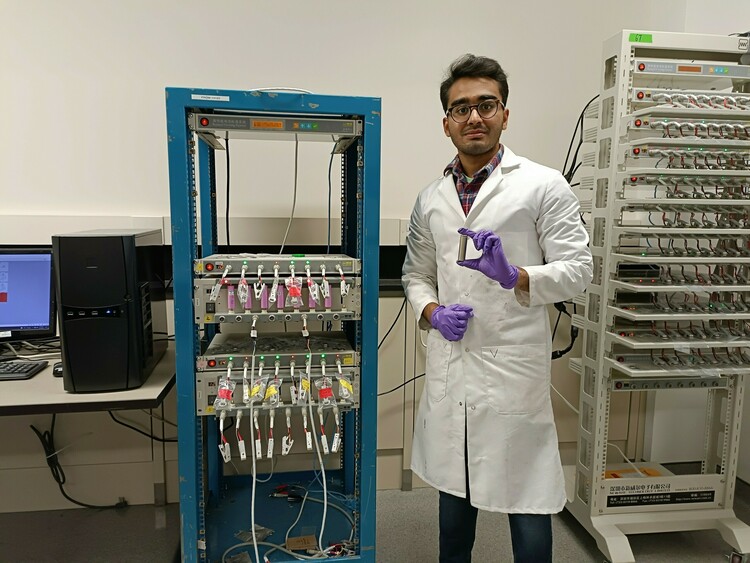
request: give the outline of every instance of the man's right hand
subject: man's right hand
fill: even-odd
[[[469,306],[460,304],[454,304],[447,306],[440,305],[433,310],[430,320],[433,327],[439,331],[446,340],[453,341],[457,341],[461,340],[468,327],[468,321],[473,316],[473,308]]]

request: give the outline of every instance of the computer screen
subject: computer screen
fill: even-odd
[[[33,248],[17,249],[0,248],[0,341],[24,340],[48,337],[54,337],[56,333],[56,315],[54,281],[51,249]]]

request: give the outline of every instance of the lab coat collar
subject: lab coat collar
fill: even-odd
[[[479,191],[468,215],[464,215],[457,193],[454,180],[451,174],[444,176],[438,190],[440,195],[460,218],[463,224],[468,226],[479,213],[489,199],[496,194],[502,183],[504,174],[517,167],[521,164],[521,159],[510,150],[507,145],[503,145],[504,147],[503,156],[499,165],[486,180]]]
[[[470,227],[489,201],[498,194],[503,184],[504,175],[520,165],[522,160],[516,155],[506,146],[504,146],[504,153],[499,167],[494,170],[484,183],[479,191],[475,200],[468,214],[465,218],[465,226]]]

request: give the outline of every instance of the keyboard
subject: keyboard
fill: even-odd
[[[44,360],[30,361],[14,360],[10,361],[0,362],[0,381],[5,380],[14,380],[29,379],[48,366],[48,361]]]

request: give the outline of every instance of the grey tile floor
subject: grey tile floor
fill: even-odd
[[[0,563],[172,563],[179,560],[179,509],[175,503],[161,508],[150,506],[132,506],[123,511],[98,511],[83,509],[26,513],[0,514]],[[438,557],[437,492],[431,489],[419,489],[410,492],[394,491],[379,491],[377,498],[377,563],[435,563]],[[730,548],[715,531],[634,535],[628,537],[638,563],[726,563]],[[600,563],[605,560],[592,538],[568,512],[564,511],[553,518],[554,558],[555,563]],[[480,511],[473,557],[475,563],[512,562],[507,516]],[[734,507],[738,518],[750,523],[750,486],[739,481]]]

